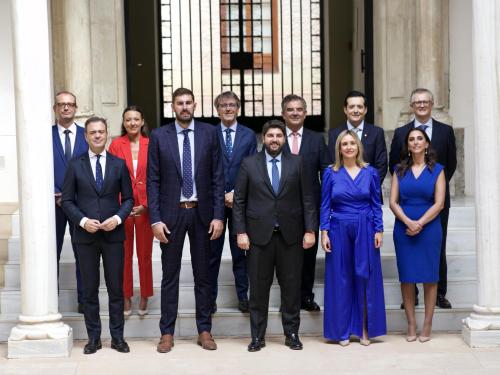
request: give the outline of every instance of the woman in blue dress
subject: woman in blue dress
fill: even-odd
[[[397,263],[403,301],[408,324],[407,335],[407,342],[415,341],[417,337],[417,329],[415,315],[415,283],[424,283],[425,312],[424,323],[418,340],[424,342],[429,341],[432,328],[432,322],[437,292],[437,283],[439,279],[439,265],[442,233],[439,214],[443,207],[445,198],[445,179],[442,165],[437,163],[434,151],[430,147],[430,139],[424,130],[416,128],[409,131],[406,137],[401,156],[401,163],[396,166],[392,180],[390,200],[390,207],[396,216],[393,235],[396,253]]]
[[[382,272],[379,248],[382,244],[383,226],[380,193],[380,182],[377,170],[367,165],[362,159],[363,149],[358,137],[354,132],[347,130],[340,133],[335,146],[336,161],[333,166],[325,170],[322,185],[322,199],[320,213],[320,225],[322,246],[326,253],[325,268],[324,325],[324,337],[337,342],[343,346],[349,345],[350,335],[359,336],[361,345],[370,345],[370,338],[386,334],[386,322]]]

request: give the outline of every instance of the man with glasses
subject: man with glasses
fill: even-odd
[[[73,225],[61,207],[62,186],[69,161],[87,152],[88,150],[88,145],[85,139],[85,134],[84,129],[75,123],[75,116],[77,108],[76,98],[73,93],[66,91],[62,91],[56,94],[53,108],[56,118],[56,124],[52,126],[54,177],[56,232],[56,241],[58,268],[66,229],[66,224],[69,223],[69,232],[71,237],[73,237]],[[75,260],[78,300],[78,312],[83,314],[83,290],[77,253],[74,246],[73,241],[71,241]]]
[[[241,163],[245,157],[255,154],[257,147],[255,133],[250,129],[237,122],[240,105],[240,100],[235,93],[228,91],[217,96],[214,102],[215,107],[221,121],[218,131],[223,163],[225,184],[225,216],[229,230],[229,245],[230,245],[238,304],[238,309],[243,313],[247,313],[249,308],[248,299],[248,280],[245,251],[237,247],[236,236],[232,231],[232,213],[234,186]],[[212,280],[213,302],[212,314],[216,312],[217,308],[216,302],[218,291],[218,277],[225,238],[226,222],[222,234],[218,239],[211,241],[210,274]]]
[[[390,172],[393,173],[394,168],[400,161],[400,156],[407,133],[414,128],[419,128],[425,131],[431,141],[431,145],[437,154],[437,162],[443,165],[445,174],[446,186],[445,206],[440,214],[443,237],[442,238],[438,290],[436,304],[438,307],[448,309],[452,307],[450,302],[446,299],[447,283],[446,240],[450,202],[449,183],[456,169],[457,162],[455,136],[453,128],[432,118],[432,110],[434,102],[432,93],[428,89],[422,88],[417,88],[412,93],[410,99],[410,105],[415,117],[413,121],[395,130],[391,145],[389,161],[390,167]],[[419,300],[415,298],[416,306]],[[416,289],[416,294],[418,297],[418,289]],[[401,308],[405,308],[402,303]]]

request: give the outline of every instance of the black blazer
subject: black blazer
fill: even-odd
[[[62,191],[62,207],[64,211],[74,225],[74,232],[72,238],[75,243],[90,243],[94,241],[97,235],[103,235],[108,242],[121,242],[125,240],[125,234],[124,225],[119,225],[111,232],[101,231],[92,234],[83,229],[79,224],[82,218],[96,219],[102,222],[117,214],[121,219],[123,224],[133,208],[134,202],[129,172],[124,161],[107,152],[103,187],[101,192],[97,191],[88,152],[70,161],[65,176]]]
[[[309,180],[312,184],[313,193],[316,206],[319,210],[321,199],[321,189],[320,182],[324,169],[328,167],[331,163],[331,159],[324,140],[323,134],[306,128],[304,128],[303,131],[299,153],[303,160],[304,168]],[[290,149],[288,141],[283,148],[283,152],[290,153]]]
[[[437,154],[437,162],[444,166],[444,170],[446,182],[446,188],[445,207],[450,207],[449,182],[455,172],[457,165],[456,145],[454,132],[452,127],[446,124],[440,122],[433,119],[432,126],[432,134],[431,145]],[[401,153],[406,136],[411,129],[414,129],[414,120],[409,123],[396,129],[391,143],[390,154],[390,172],[393,173],[395,167],[400,161]]]
[[[285,242],[290,245],[302,241],[305,231],[316,231],[318,227],[318,215],[311,188],[311,183],[308,179],[300,156],[282,153],[280,187],[277,195],[275,195],[267,171],[265,151],[262,151],[245,159],[242,163],[235,187],[233,207],[233,232],[238,233],[248,233],[251,243],[261,246],[266,245],[271,239],[277,219]]]
[[[378,171],[380,179],[380,183],[382,183],[387,173],[388,162],[387,151],[383,129],[377,126],[371,124],[364,121],[363,132],[361,140],[364,150],[364,161],[368,163]],[[342,125],[329,130],[328,148],[333,162],[335,162],[335,144],[338,136],[342,131],[347,130],[347,122]]]

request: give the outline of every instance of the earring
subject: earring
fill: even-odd
[[[408,154],[408,158],[411,158],[411,153],[409,150]]]
[[[429,154],[428,153],[428,148],[426,148],[425,151],[425,155]]]

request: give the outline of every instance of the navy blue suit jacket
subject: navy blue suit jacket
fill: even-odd
[[[65,174],[68,165],[64,154],[64,150],[60,138],[57,125],[53,125],[52,128],[53,150],[54,178],[54,189],[55,193],[61,193]],[[88,145],[84,136],[85,131],[83,127],[77,125],[77,132],[75,138],[75,142],[72,156],[72,160],[88,151]]]
[[[92,170],[88,153],[82,155],[71,160],[68,166],[64,180],[62,191],[62,207],[64,211],[74,225],[74,231],[72,239],[75,243],[92,243],[98,235],[103,235],[108,242],[121,242],[125,240],[125,234],[124,225],[119,225],[112,231],[99,231],[91,234],[78,225],[84,217],[97,220],[101,222],[115,215],[119,215],[123,224],[133,208],[134,202],[129,172],[124,161],[108,152],[106,156],[106,163],[104,175],[104,182],[102,190],[98,192]]]
[[[453,176],[457,166],[456,144],[454,132],[452,127],[446,124],[440,122],[433,119],[432,126],[432,134],[431,145],[437,154],[437,162],[444,166],[444,170],[446,182],[446,186],[445,207],[450,207],[449,182]],[[390,172],[393,173],[395,167],[400,161],[401,153],[406,136],[410,130],[414,128],[414,120],[409,123],[396,129],[391,143],[390,156]]]
[[[151,224],[162,221],[170,230],[175,226],[180,208],[179,206],[182,186],[182,172],[175,123],[173,122],[153,130],[150,136],[148,152],[147,191],[150,220]],[[194,126],[194,167],[195,173],[194,177],[198,199],[198,213],[202,222],[208,227],[211,220],[216,219],[224,220],[224,176],[220,145],[217,133],[218,128],[212,125],[195,121]]]
[[[224,188],[226,193],[232,191],[234,187],[241,163],[245,157],[255,154],[257,149],[257,145],[255,133],[250,129],[238,123],[236,130],[235,138],[231,158],[228,155],[226,151],[225,136],[221,130],[221,127],[220,123],[217,127],[223,158],[222,156],[224,170],[225,186]]]
[[[383,129],[377,126],[371,124],[364,121],[363,132],[361,140],[364,150],[364,161],[368,163],[378,171],[380,179],[381,185],[387,173],[388,165],[388,160],[387,149]],[[347,130],[347,123],[345,123],[339,127],[335,128],[329,130],[329,135],[328,148],[333,162],[335,162],[335,144],[338,136],[342,131]]]
[[[318,210],[321,202],[321,191],[320,180],[324,170],[326,168],[332,163],[322,134],[306,128],[304,127],[299,151],[299,155],[302,156],[303,163],[306,176],[312,187],[315,203]],[[290,148],[287,142],[284,146],[284,152],[290,153]]]

